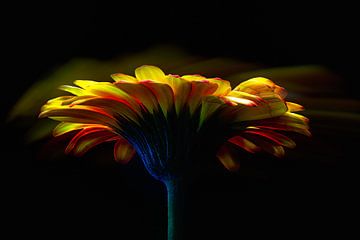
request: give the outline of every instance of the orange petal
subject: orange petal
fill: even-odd
[[[116,161],[124,164],[128,163],[131,160],[135,154],[135,150],[134,149],[125,139],[121,138],[116,143],[114,147],[114,157]]]
[[[229,146],[225,144],[221,146],[217,153],[217,157],[224,166],[224,167],[230,171],[235,171],[239,169],[240,167],[240,163],[237,161],[235,159],[233,155]]]

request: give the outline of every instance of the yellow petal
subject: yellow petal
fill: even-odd
[[[239,104],[240,104],[248,106],[257,106],[256,102],[253,101],[245,98],[234,97],[230,96],[224,96],[223,98],[231,102],[232,104],[230,105],[235,106]]]
[[[217,88],[217,84],[208,82],[209,81],[192,81],[191,84],[191,90],[189,94],[187,102],[189,106],[190,114],[193,114],[195,111],[200,105],[202,101],[203,97],[213,94],[216,90]]]
[[[167,75],[169,76],[166,76],[166,83],[173,89],[174,95],[174,99],[175,107],[177,115],[181,112],[186,102],[191,91],[191,82],[185,80],[179,77],[171,75]]]
[[[142,66],[137,68],[136,67],[135,74],[137,79],[140,80],[151,80],[155,81],[164,82],[165,80],[165,75],[163,71],[159,68],[155,66],[145,65]]]
[[[260,95],[262,93],[272,92],[278,94],[283,100],[287,94],[286,90],[283,88],[277,85],[270,80],[266,78],[261,77],[257,77],[248,80],[241,83],[236,87],[235,86],[234,91],[240,91],[245,92],[256,95]]]
[[[213,96],[206,96],[208,97],[204,97],[201,106],[201,110],[200,114],[199,125],[198,129],[200,129],[205,121],[210,117],[211,117],[216,110],[220,108],[219,107],[223,105],[224,103],[220,98]]]
[[[86,89],[94,85],[96,85],[100,83],[100,82],[95,81],[91,80],[76,80],[75,79],[74,84],[84,89]]]
[[[307,136],[311,136],[311,133],[309,131],[308,119],[305,117],[298,114],[291,113],[289,112],[284,113],[284,114],[277,117],[259,120],[256,120],[251,122],[251,126],[262,129],[278,130],[283,131],[287,131],[296,132]]]
[[[63,85],[59,87],[59,89],[73,94],[77,96],[94,95],[81,88],[74,86],[67,85]]]
[[[307,136],[311,136],[311,134],[309,130],[308,131],[309,127],[306,123],[296,123],[297,120],[293,120],[293,119],[288,117],[285,115],[282,116],[268,119],[258,120],[254,121],[251,123],[254,127],[262,129],[276,130],[285,131],[296,132]]]
[[[132,159],[135,154],[135,150],[134,149],[126,140],[121,138],[116,143],[114,147],[114,155],[115,161],[125,164],[129,162]]]
[[[131,122],[133,122],[139,125],[138,119],[142,115],[138,115],[136,111],[126,102],[122,101],[121,100],[117,98],[105,97],[97,97],[99,96],[75,101],[74,100],[73,104],[97,107],[102,109],[109,113],[113,116],[119,116]]]
[[[48,117],[55,120],[66,122],[81,123],[100,124],[117,128],[119,128],[119,126],[116,119],[108,113],[102,109],[97,107],[92,107],[86,106],[76,105],[72,107],[64,106],[57,106],[46,110],[40,113],[39,117]]]
[[[245,92],[237,91],[232,91],[227,94],[228,97],[233,97],[246,99],[250,100],[256,104],[257,105],[258,105],[264,102],[264,99],[256,95],[250,94]]]
[[[231,87],[230,82],[219,78],[210,78],[206,80],[210,81],[212,83],[216,83],[218,86],[217,90],[212,94],[216,96],[221,96],[226,95],[231,91]]]
[[[237,122],[253,120],[257,120],[276,117],[285,114],[287,111],[287,107],[281,98],[274,94],[270,97],[266,97],[264,102],[256,106],[252,106],[240,105],[232,107],[229,107],[229,110],[226,110],[224,114],[228,114],[227,111],[229,111],[229,113],[232,117],[234,122]]]
[[[76,80],[74,83],[79,86],[83,88],[87,91],[93,94],[98,96],[105,97],[115,98],[119,100],[120,101],[124,101],[138,114],[142,113],[141,112],[140,105],[134,100],[132,96],[117,87],[116,83],[114,84],[113,84],[109,82],[100,82],[80,80]]]
[[[135,77],[128,75],[120,73],[114,73],[116,74],[112,74],[111,77],[115,82],[132,82],[134,83],[138,81]]]
[[[174,101],[174,93],[171,87],[167,84],[159,83],[148,81],[145,81],[140,83],[150,89],[152,93],[156,96],[158,102],[165,116],[166,117],[169,111],[172,109]]]
[[[196,74],[192,75],[184,75],[180,77],[183,79],[189,81],[197,81],[206,80],[206,77]]]
[[[304,110],[304,107],[298,104],[291,102],[286,102],[288,108],[290,112],[295,112]]]
[[[288,112],[286,113],[285,113],[283,117],[287,117],[287,118],[291,119],[291,121],[295,123],[307,125],[309,121],[310,120],[306,117],[302,115],[296,113]]]
[[[53,105],[51,106],[60,105],[66,105],[79,98],[75,96],[61,96],[59,97],[58,97],[48,100],[46,105]]]
[[[156,98],[152,91],[142,84],[138,83],[115,83],[117,87],[121,89],[130,95],[134,98],[142,105],[151,113],[158,110],[158,103]]]
[[[65,134],[69,132],[78,130],[86,128],[88,129],[91,128],[97,128],[97,129],[101,128],[110,130],[112,129],[108,127],[103,125],[97,124],[88,124],[74,123],[62,122],[56,126],[53,131],[53,136],[56,137]]]

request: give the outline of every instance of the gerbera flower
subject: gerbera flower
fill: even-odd
[[[296,144],[283,132],[294,132],[310,135],[307,118],[294,112],[303,110],[302,106],[285,100],[286,91],[268,79],[259,77],[244,81],[232,90],[229,81],[218,78],[209,78],[199,75],[188,75],[182,76],[166,74],[156,66],[141,66],[135,70],[135,77],[119,73],[111,75],[114,82],[100,82],[85,80],[75,80],[75,86],[64,85],[59,88],[71,94],[50,100],[42,108],[40,117],[47,117],[61,122],[54,130],[55,136],[77,131],[67,147],[65,152],[81,155],[100,143],[114,141],[114,159],[122,163],[127,163],[137,153],[150,174],[167,185],[169,194],[174,192],[175,182],[186,174],[191,164],[191,153],[194,147],[200,146],[205,142],[212,142],[217,149],[216,156],[226,169],[235,170],[239,168],[239,161],[232,156],[232,147],[238,147],[250,153],[265,151],[278,157],[284,156],[284,147],[293,148]]]

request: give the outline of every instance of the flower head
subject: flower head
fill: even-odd
[[[215,142],[218,149],[216,155],[223,165],[230,170],[238,169],[239,163],[232,155],[231,150],[235,145],[251,153],[262,150],[279,157],[284,155],[284,147],[295,148],[295,143],[282,133],[290,131],[310,135],[307,118],[294,112],[303,110],[302,106],[295,103],[285,101],[286,91],[268,79],[259,77],[244,81],[232,90],[229,81],[218,78],[207,78],[200,75],[166,75],[159,67],[145,65],[135,69],[135,77],[119,73],[111,75],[114,82],[101,82],[85,80],[77,80],[73,83],[77,86],[64,85],[59,88],[71,94],[49,100],[41,109],[40,117],[47,117],[61,122],[53,131],[55,136],[77,131],[67,147],[65,152],[81,155],[100,143],[114,141],[114,156],[116,161],[127,163],[137,152],[147,169],[155,178],[166,181],[184,173],[191,162],[190,156],[193,147],[205,140]],[[216,132],[212,139],[208,139],[212,132]]]

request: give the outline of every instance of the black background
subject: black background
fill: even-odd
[[[288,3],[247,3],[229,4],[225,2],[197,4],[189,3],[157,4],[137,1],[112,3],[89,1],[68,2],[64,1],[52,1],[47,3],[15,3],[10,8],[10,14],[3,17],[4,60],[11,65],[4,70],[10,74],[2,81],[5,85],[2,100],[3,116],[30,85],[73,57],[88,57],[102,59],[139,51],[158,44],[174,44],[193,54],[209,57],[225,56],[246,61],[255,61],[271,66],[318,64],[325,66],[342,76],[347,86],[346,95],[357,99],[356,82],[356,15],[353,7],[343,3],[309,3],[300,1]],[[128,166],[97,167],[97,163],[67,157],[64,163],[36,161],[36,149],[25,145],[22,139],[22,130],[11,128],[11,124],[4,127],[4,172],[6,221],[12,234],[25,233],[29,236],[43,236],[50,239],[60,234],[70,237],[76,234],[116,234],[119,239],[166,239],[166,209],[165,192],[161,185],[148,176],[139,162],[135,161]],[[354,149],[356,145],[356,136],[341,136],[345,140],[349,137],[349,145],[338,148],[343,150],[334,156],[321,155],[321,151],[315,152],[313,158],[302,161],[284,162],[273,159],[251,163],[239,174],[229,174],[214,163],[209,173],[196,177],[189,191],[187,230],[191,239],[206,239],[216,235],[220,239],[240,239],[244,233],[292,237],[300,235],[314,235],[321,236],[341,233],[352,226],[344,218],[353,211],[351,203],[353,182],[346,180],[352,165]],[[323,134],[310,143],[303,142],[298,151],[311,151],[319,145],[326,148],[328,142],[334,141]],[[101,153],[89,153],[87,159]],[[323,161],[311,161],[318,159],[328,158]],[[313,134],[321,131],[313,128]]]

